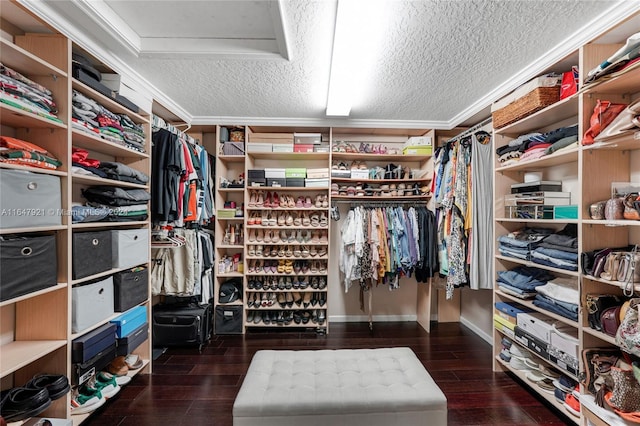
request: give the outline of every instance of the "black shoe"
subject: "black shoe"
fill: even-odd
[[[50,400],[55,400],[63,396],[70,391],[70,385],[67,377],[63,375],[42,375],[34,377],[23,387],[34,389],[41,389],[46,388],[49,394]]]
[[[295,311],[293,314],[293,320],[295,323],[296,324],[300,324],[302,321],[302,317],[300,311]]]
[[[50,406],[52,401],[46,388],[38,389],[18,387],[2,391],[0,403],[0,411],[6,422],[12,422],[22,420],[36,416],[45,410]]]

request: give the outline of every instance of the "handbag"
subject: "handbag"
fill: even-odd
[[[620,350],[616,348],[587,348],[582,351],[583,366],[584,370],[580,375],[580,381],[585,387],[587,391],[596,396],[596,403],[600,406],[604,406],[604,394],[613,389],[613,380],[610,373],[612,367],[619,365],[622,354]]]
[[[624,199],[620,197],[610,198],[612,199],[607,200],[605,207],[605,220],[620,220],[624,219]]]
[[[591,274],[593,276],[599,278],[604,269],[608,255],[611,253],[612,249],[610,248],[605,248],[596,253],[594,260],[594,265]]]
[[[590,215],[591,219],[596,220],[601,220],[605,219],[605,209],[607,201],[597,201],[599,202],[592,203],[589,208]]]
[[[621,113],[628,105],[624,104],[613,103],[610,101],[602,101],[598,99],[590,120],[590,126],[585,133],[582,141],[582,145],[590,145],[594,143],[594,138],[615,119],[617,115]]]
[[[604,268],[599,277],[611,281],[617,281],[620,260],[624,256],[624,252],[618,251],[613,251],[608,254],[605,263]]]
[[[607,401],[612,407],[624,412],[636,412],[640,411],[640,385],[635,378],[632,368],[611,367],[611,375],[613,379],[613,389],[611,397]]]
[[[640,298],[632,298],[624,318],[617,330],[615,337],[615,342],[623,351],[640,357],[640,328],[638,322],[638,305],[640,302]]]
[[[588,315],[588,323],[591,328],[601,332],[602,328],[601,316],[605,310],[613,306],[618,306],[622,304],[621,296],[609,294],[586,294],[586,307]]]
[[[619,114],[615,118],[601,133],[596,139],[599,140],[618,135],[627,131],[640,129],[640,98],[628,106]]]
[[[562,77],[560,92],[560,99],[564,99],[571,96],[577,92],[579,81],[579,71],[577,66],[573,66],[571,71],[563,72]]]
[[[636,208],[636,202],[639,198],[637,193],[630,193],[625,196],[623,202],[624,206],[623,215],[624,219],[631,220],[640,220],[640,212]]]
[[[620,318],[619,320],[621,305],[607,307],[602,313],[600,319],[602,326],[602,332],[613,337],[615,337],[617,330],[620,325]]]
[[[635,253],[626,253],[622,255],[619,261],[618,271],[617,276],[617,280],[627,283],[640,283],[640,253]]]

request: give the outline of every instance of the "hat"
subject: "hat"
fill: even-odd
[[[223,283],[222,284],[219,291],[219,303],[230,303],[234,301],[238,300],[240,293],[238,286],[236,282],[232,280],[228,280]]]

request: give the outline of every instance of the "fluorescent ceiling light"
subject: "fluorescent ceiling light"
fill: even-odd
[[[367,67],[372,66],[371,61],[380,45],[378,41],[383,31],[384,12],[386,1],[382,0],[338,0],[334,36],[326,114],[328,116],[349,116],[354,99],[362,88],[362,73]]]

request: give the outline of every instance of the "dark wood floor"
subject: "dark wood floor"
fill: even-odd
[[[292,332],[272,331],[253,332],[243,336],[215,336],[200,355],[194,348],[170,348],[153,363],[153,375],[141,375],[137,377],[84,424],[92,426],[196,426],[203,425],[232,426],[232,406],[254,352],[263,349],[316,349],[367,348],[407,346],[412,348],[447,397],[449,425],[565,425],[572,424],[561,412],[549,407],[508,374],[492,372],[491,346],[460,323],[434,324],[429,335],[415,322],[375,323],[373,332],[369,331],[368,323],[350,323],[330,324],[330,335],[324,336],[311,332]]]

